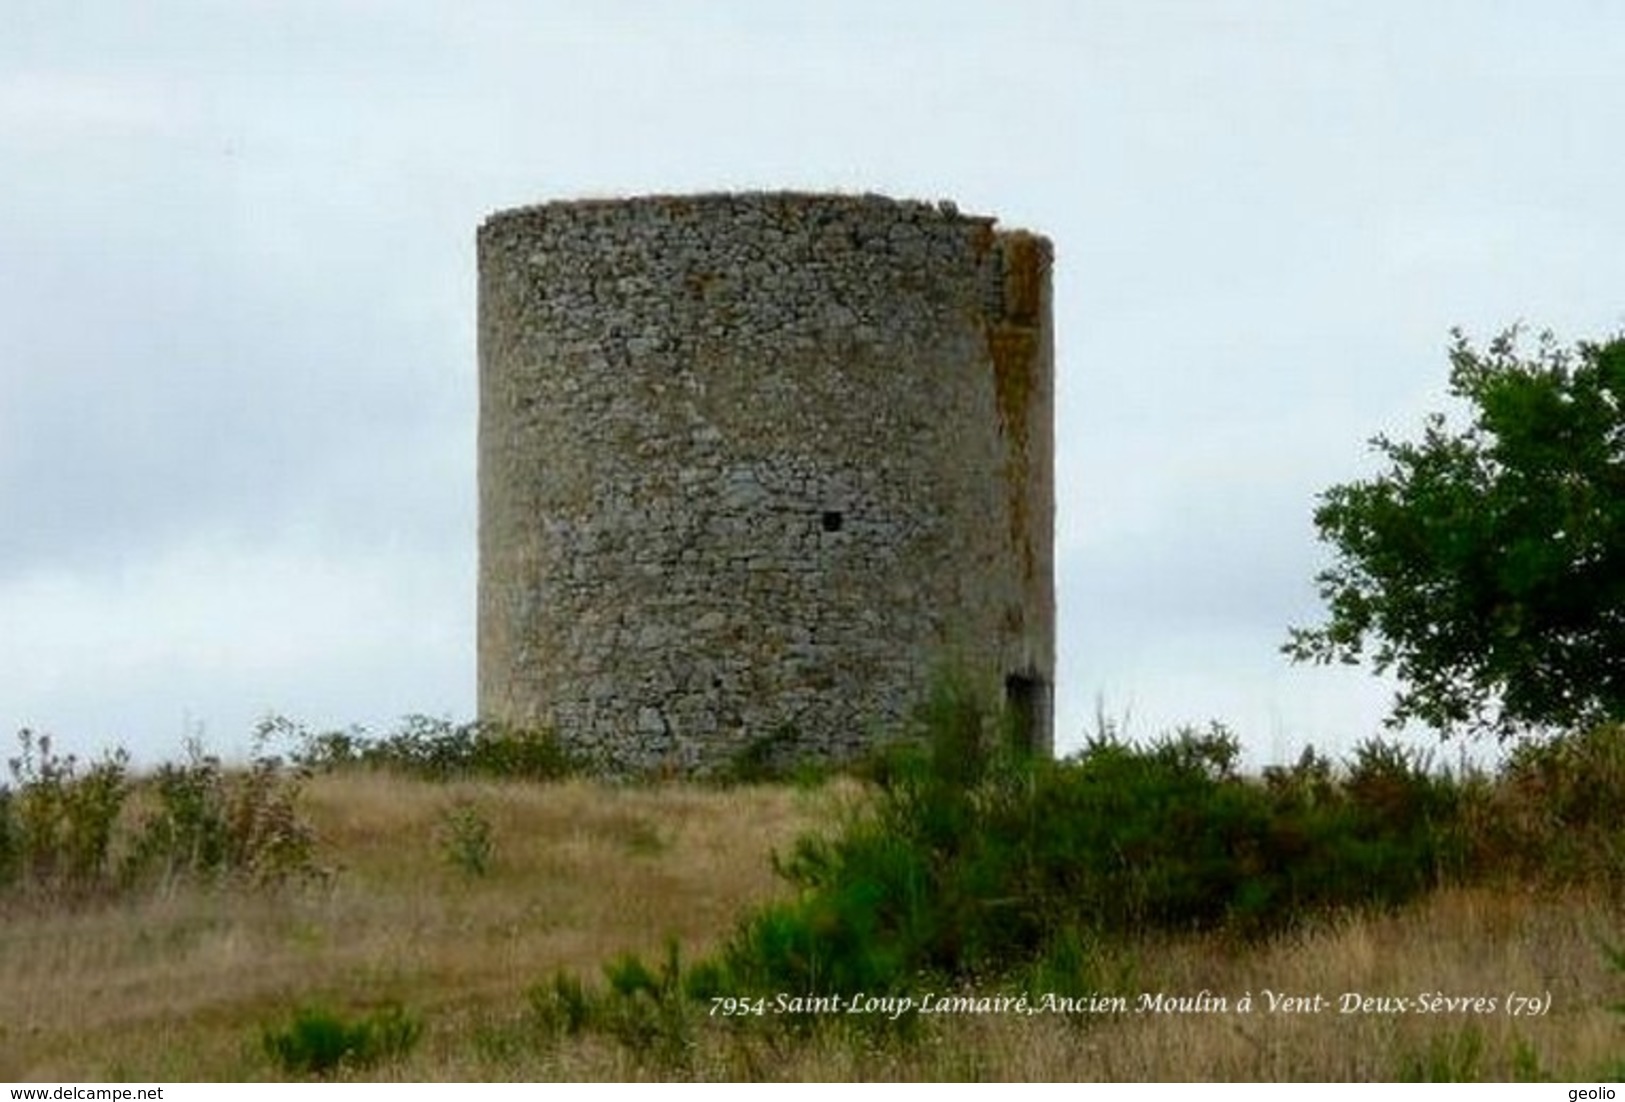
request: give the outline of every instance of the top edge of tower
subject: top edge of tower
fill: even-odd
[[[490,214],[481,226],[482,231],[515,224],[593,216],[636,216],[653,213],[679,217],[720,216],[758,210],[844,213],[888,211],[900,219],[980,225],[992,229],[997,224],[997,217],[964,212],[951,200],[900,199],[876,193],[854,193],[783,190],[648,194],[619,197],[591,197],[563,198],[498,210]],[[999,227],[999,232],[1027,233]]]

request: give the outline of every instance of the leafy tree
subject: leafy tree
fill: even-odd
[[[1420,442],[1370,441],[1391,465],[1376,479],[1335,486],[1322,494],[1314,518],[1321,538],[1336,549],[1336,561],[1315,579],[1330,616],[1319,629],[1293,628],[1283,650],[1296,661],[1357,663],[1369,655],[1378,674],[1392,670],[1402,684],[1387,722],[1423,721],[1447,737],[1456,732],[1509,736],[1541,728],[1572,727],[1625,718],[1625,336],[1561,349],[1549,332],[1525,355],[1515,326],[1478,352],[1459,330],[1452,330],[1450,392],[1475,408],[1470,428],[1452,432],[1441,413],[1429,416]]]

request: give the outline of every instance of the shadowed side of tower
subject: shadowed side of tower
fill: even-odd
[[[851,757],[908,712],[936,669],[952,666],[1007,699],[1037,749],[1051,750],[1050,693],[1054,670],[1051,253],[1048,241],[940,206],[875,197],[773,193],[551,203],[494,214],[479,230],[480,452],[479,709],[483,718],[553,729],[566,744],[621,770],[710,772],[766,738],[792,757]]]

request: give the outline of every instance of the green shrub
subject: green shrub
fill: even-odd
[[[1302,915],[1353,906],[1400,904],[1439,885],[1468,876],[1469,853],[1460,815],[1464,797],[1463,781],[1434,768],[1427,754],[1372,739],[1358,747],[1340,779],[1327,761],[1308,749],[1294,767],[1265,772],[1267,827],[1257,855],[1267,874],[1251,882],[1251,905],[1240,909],[1252,925],[1273,928],[1264,910],[1277,907],[1290,923]]]
[[[1625,724],[1607,724],[1541,741],[1521,743],[1512,750],[1493,785],[1480,785],[1471,808],[1469,834],[1480,868],[1516,879],[1536,878],[1557,883],[1598,882],[1616,891],[1625,890]]]
[[[491,824],[469,800],[460,800],[442,815],[437,834],[442,853],[451,865],[470,877],[483,877],[489,873],[494,854]]]
[[[549,983],[532,987],[527,993],[530,1018],[546,1036],[574,1036],[590,1029],[606,1034],[636,1058],[664,1070],[687,1069],[693,1057],[696,1010],[691,1001],[710,995],[687,982],[694,977],[683,970],[676,940],[668,942],[666,958],[653,969],[635,954],[624,954],[604,967],[606,989],[589,993],[578,978],[560,970]]]
[[[199,744],[188,744],[185,762],[164,764],[154,773],[150,786],[155,805],[140,822],[126,866],[128,880],[153,879],[166,884],[180,878],[211,881],[227,877],[262,885],[319,875],[314,862],[314,832],[298,813],[297,806],[303,775],[266,750],[274,729],[263,723],[256,734],[254,757],[244,770],[227,770],[218,757],[205,753]]]
[[[225,808],[223,768],[218,758],[205,754],[197,743],[189,743],[184,764],[164,763],[152,776],[151,787],[157,808],[148,816],[131,860],[133,873],[154,872],[165,882],[189,874],[215,875],[230,865],[232,846]]]
[[[397,731],[375,739],[356,728],[343,732],[311,733],[281,717],[267,721],[299,743],[296,760],[306,767],[326,770],[358,765],[384,768],[431,780],[448,780],[474,777],[541,780],[558,779],[580,771],[581,765],[551,734],[488,721],[453,724],[447,720],[417,715],[405,717]]]
[[[18,829],[14,821],[16,814],[16,799],[11,787],[0,785],[0,894],[11,889],[20,877],[22,864],[22,844]]]
[[[595,1004],[586,992],[579,978],[560,969],[548,984],[534,986],[527,991],[527,1000],[533,1022],[546,1033],[574,1036],[582,1032],[593,1020]]]
[[[341,1070],[362,1070],[409,1053],[421,1036],[421,1023],[397,1005],[390,1005],[354,1021],[332,1010],[319,1007],[306,1007],[295,1011],[286,1025],[264,1029],[261,1035],[263,1048],[279,1071],[288,1076],[327,1077]]]
[[[1041,951],[1025,966],[1014,971],[1015,989],[1022,992],[1054,994],[1059,997],[1085,1000],[1102,992],[1137,990],[1140,986],[1131,969],[1132,954],[1124,954],[1120,948],[1109,947],[1099,933],[1069,927],[1060,930],[1050,937]],[[1081,1012],[1075,1016],[1078,1021],[1087,1021],[1095,1015]]]
[[[19,755],[8,760],[10,783],[0,787],[0,889],[21,887],[48,895],[81,894],[102,887],[111,865],[116,829],[130,786],[127,774],[128,756],[122,750],[110,753],[82,769],[76,755],[59,755],[53,750],[51,737],[26,730],[19,732]]]
[[[1439,886],[1491,874],[1495,850],[1551,844],[1558,832],[1618,843],[1625,785],[1618,727],[1516,754],[1501,778],[1436,769],[1429,755],[1375,739],[1359,746],[1341,766],[1308,748],[1293,766],[1268,768],[1259,779],[1239,775],[1240,742],[1221,725],[1181,729],[1145,745],[1126,742],[1107,726],[1077,754],[1061,762],[1033,758],[1001,736],[1002,717],[971,693],[950,689],[937,693],[909,733],[865,763],[873,797],[852,809],[833,835],[804,836],[774,864],[795,894],[745,915],[719,952],[682,973],[673,952],[662,969],[625,956],[608,969],[609,991],[594,997],[560,981],[532,993],[538,1019],[609,1032],[635,1051],[680,1060],[690,1027],[679,998],[880,995],[996,987],[1070,995],[1136,988],[1130,948],[1150,932],[1216,931],[1241,940],[1270,936],[1313,917],[1353,908],[1397,906]],[[1471,1078],[1482,1074],[1482,1037],[1469,1031],[1400,1056],[1396,1073],[1415,1078]],[[1534,802],[1524,819],[1510,815],[1514,840],[1485,831],[1484,807],[1513,798]],[[1586,774],[1602,789],[1598,812],[1579,795]],[[1539,1063],[1528,1053],[1515,1059],[1513,1073],[1535,1077]],[[880,1026],[887,1016],[870,1014],[853,1021]],[[808,1026],[812,1014],[775,1020]]]
[[[1143,747],[1126,743],[1107,731],[1065,762],[1034,760],[995,737],[1000,718],[969,695],[949,693],[935,698],[923,724],[928,738],[892,748],[869,770],[878,790],[873,804],[830,838],[803,838],[778,869],[798,890],[795,898],[748,916],[721,953],[719,965],[735,991],[878,994],[916,990],[925,979],[949,985],[1052,968],[1073,971],[1086,983],[1080,948],[1102,937],[1129,939],[1148,931],[1220,930],[1251,938],[1277,932],[1312,914],[1353,906],[1399,903],[1439,883],[1459,864],[1455,781],[1432,771],[1427,759],[1378,742],[1361,748],[1342,779],[1313,752],[1261,783],[1238,776],[1239,741],[1222,727],[1183,729]]]
[[[692,1013],[676,940],[668,940],[666,956],[658,969],[649,969],[637,955],[626,954],[604,968],[609,989],[597,1014],[605,1029],[633,1054],[665,1068],[684,1068],[690,1064],[694,1045]]]
[[[84,768],[73,755],[57,755],[49,737],[24,730],[20,734],[21,753],[9,761],[10,783],[0,785],[0,891],[22,892],[48,899],[113,893],[155,880],[168,884],[179,878],[213,880],[225,874],[262,884],[313,871],[313,834],[297,813],[298,780],[277,758],[261,753],[245,770],[229,771],[193,744],[184,763],[163,765],[148,779],[130,777],[124,751],[112,752]]]
[[[256,758],[245,772],[236,775],[228,788],[226,807],[232,871],[239,871],[255,882],[270,883],[313,873],[314,832],[297,814],[299,776],[288,774],[280,759],[263,755]]]
[[[784,780],[799,768],[797,749],[799,734],[793,727],[784,726],[750,740],[728,760],[715,779],[724,784],[757,784]]]

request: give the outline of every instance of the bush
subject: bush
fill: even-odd
[[[606,989],[590,993],[576,976],[558,971],[550,983],[533,987],[526,993],[533,1023],[549,1036],[574,1036],[591,1029],[608,1035],[634,1056],[665,1070],[690,1068],[695,1046],[693,1000],[710,994],[695,990],[691,981],[706,974],[703,969],[685,974],[676,941],[668,941],[666,957],[658,968],[651,968],[636,954],[625,954],[604,967]]]
[[[1352,906],[1401,903],[1439,883],[1465,860],[1455,821],[1458,786],[1421,757],[1378,742],[1361,748],[1342,779],[1312,751],[1292,770],[1276,770],[1264,784],[1238,777],[1239,742],[1225,728],[1184,729],[1142,748],[1105,733],[1067,761],[1034,760],[991,737],[999,719],[968,696],[937,701],[926,744],[896,748],[875,767],[876,801],[832,838],[804,838],[778,867],[799,893],[746,919],[721,954],[719,965],[729,990],[831,994],[907,992],[925,982],[955,985],[1051,968],[1082,973],[1083,948],[1104,938],[1130,939],[1148,931],[1220,930],[1245,938],[1272,934],[1315,914]]]
[[[442,815],[438,831],[438,838],[443,855],[449,863],[470,877],[483,877],[489,873],[494,854],[494,847],[490,823],[470,801],[463,800],[455,804]]]
[[[683,984],[683,972],[676,940],[670,940],[661,967],[652,971],[636,955],[625,955],[604,968],[609,988],[599,1013],[607,1031],[632,1052],[663,1067],[680,1068],[690,1065],[694,1043],[688,992]]]
[[[395,733],[373,739],[357,728],[342,732],[311,733],[281,717],[267,721],[301,745],[295,759],[306,767],[325,770],[359,765],[389,769],[430,780],[438,781],[476,777],[540,780],[559,779],[579,771],[580,763],[561,747],[552,734],[486,721],[475,721],[455,725],[446,720],[417,715],[407,717]]]
[[[11,782],[0,789],[0,888],[25,887],[48,894],[81,893],[99,886],[109,870],[115,831],[128,790],[127,755],[122,751],[108,754],[82,770],[76,756],[55,754],[50,737],[24,730],[19,733],[19,756],[7,760]]]
[[[585,990],[579,978],[560,969],[556,972],[550,984],[532,986],[527,992],[527,998],[534,1023],[546,1033],[574,1036],[582,1032],[593,1020],[594,1002]]]
[[[260,752],[246,770],[231,771],[193,744],[184,763],[163,765],[148,779],[130,778],[126,753],[118,750],[83,768],[75,757],[56,754],[49,737],[25,730],[19,734],[21,753],[9,761],[10,784],[0,785],[0,891],[54,898],[108,894],[154,880],[167,884],[181,878],[213,880],[227,875],[261,884],[313,873],[313,833],[296,812],[299,781],[276,757]]]
[[[833,836],[804,836],[774,865],[796,894],[745,915],[720,951],[683,972],[673,950],[661,969],[625,956],[606,969],[608,991],[592,995],[562,973],[530,994],[534,1016],[552,1033],[605,1032],[637,1054],[680,1064],[691,1046],[695,999],[773,1000],[780,992],[804,997],[909,995],[924,989],[1042,991],[1083,997],[1102,990],[1134,990],[1133,947],[1148,933],[1214,932],[1243,941],[1271,936],[1310,919],[1353,908],[1398,906],[1442,884],[1525,870],[1505,860],[1514,853],[1538,874],[1542,852],[1594,852],[1584,874],[1618,869],[1625,808],[1625,731],[1604,728],[1515,752],[1500,778],[1436,769],[1429,755],[1376,739],[1360,745],[1341,766],[1308,748],[1293,766],[1268,768],[1257,780],[1238,774],[1239,741],[1221,725],[1183,729],[1145,745],[1124,742],[1108,725],[1079,754],[1062,761],[1034,759],[1001,737],[1001,717],[971,694],[950,690],[937,694],[912,733],[866,763],[873,797],[852,810]],[[1403,1076],[1457,1078],[1485,1074],[1476,1038],[1466,1032],[1445,1044],[1397,1054]],[[803,1028],[816,1023],[812,1010],[800,1015],[727,1017],[736,1028],[765,1020]],[[910,1028],[910,1018],[867,1015],[843,1020],[869,1028]],[[1531,1050],[1518,1057],[1512,1072],[1527,1079],[1542,1074]],[[1573,850],[1553,849],[1565,836]]]
[[[327,1077],[342,1069],[362,1070],[409,1053],[421,1036],[421,1023],[395,1004],[353,1021],[327,1008],[309,1007],[296,1010],[287,1025],[262,1030],[262,1047],[283,1075]]]
[[[211,881],[227,877],[262,885],[319,874],[314,862],[314,833],[296,811],[303,775],[266,750],[276,728],[267,722],[256,732],[254,756],[245,770],[226,770],[218,757],[205,753],[198,743],[188,745],[186,761],[161,765],[150,782],[156,807],[148,813],[137,830],[128,869],[130,879],[154,878],[165,884],[180,878]]]
[[[1485,795],[1484,818],[1478,837],[1486,850],[1481,861],[1506,871],[1564,883],[1599,880],[1617,891],[1625,886],[1625,724],[1608,724],[1538,742],[1526,742],[1513,749],[1501,771],[1500,783]]]

